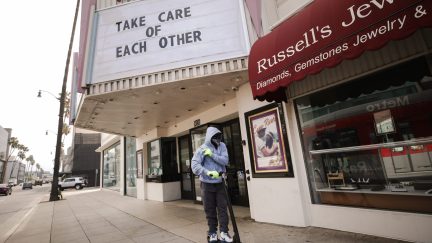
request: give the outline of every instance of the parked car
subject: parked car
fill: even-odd
[[[22,186],[22,188],[23,190],[29,188],[27,189],[32,189],[33,188],[33,184],[30,182],[24,182]]]
[[[42,180],[35,180],[34,183],[35,186],[38,185],[42,186]]]
[[[7,184],[0,184],[0,194],[4,194],[5,196],[13,194],[12,193],[12,187]]]
[[[85,181],[83,177],[68,177],[70,178],[66,178],[58,183],[58,186],[60,190],[64,190],[66,188],[74,188],[77,190],[81,189],[86,185]]]
[[[14,186],[16,186],[18,184],[18,180],[15,178],[11,178],[10,180],[9,178],[8,184]]]

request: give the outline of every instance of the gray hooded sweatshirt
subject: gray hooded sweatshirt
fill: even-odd
[[[215,179],[207,176],[207,172],[210,171],[225,172],[226,170],[225,166],[227,166],[229,160],[226,146],[222,141],[217,148],[211,143],[211,138],[216,134],[221,132],[217,128],[213,127],[208,127],[206,133],[205,141],[196,151],[192,159],[191,167],[194,174],[199,176],[200,181],[207,183],[218,183],[222,182],[222,178]],[[205,156],[204,151],[208,148],[213,152],[212,156]]]

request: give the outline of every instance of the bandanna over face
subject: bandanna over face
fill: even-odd
[[[220,133],[218,133],[214,135],[211,139],[212,144],[216,145],[214,146],[219,146],[221,142],[222,138],[222,134]]]

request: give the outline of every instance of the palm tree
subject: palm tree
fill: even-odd
[[[30,156],[25,159],[26,160],[25,175],[26,175],[25,177],[26,179],[29,175],[28,171],[29,172],[31,158]]]
[[[22,162],[26,157],[25,152],[23,151],[18,151],[17,157],[21,160],[19,161]],[[9,178],[11,178],[15,167],[16,161],[15,159],[13,162],[12,168],[10,172]]]
[[[30,176],[28,172],[30,168],[30,165],[35,162],[34,159],[33,155],[31,155],[26,158],[27,166],[26,165],[27,177],[25,178],[29,178]]]
[[[66,137],[70,132],[71,130],[69,125],[65,122],[63,122],[62,135],[61,148],[65,147],[64,146],[64,141]],[[66,112],[64,116],[65,118],[66,119],[68,115],[66,115]]]
[[[10,158],[15,151],[15,149],[17,149],[19,145],[19,140],[15,137],[11,137],[8,142],[8,146],[10,146],[10,150],[8,155],[6,155],[6,161],[3,165],[3,169],[1,175],[0,181],[1,181],[5,180],[6,170],[8,162]]]
[[[30,160],[31,167],[31,171],[30,172],[31,180],[33,178],[33,174],[32,176],[33,170],[33,166],[35,165],[35,161],[33,160],[31,162]]]
[[[7,159],[6,161],[9,161],[10,157],[11,157],[15,150],[16,149],[18,149],[20,145],[19,142],[19,140],[15,137],[11,137],[8,142],[8,144],[11,148],[10,152],[9,150],[9,154],[7,157],[6,155]]]
[[[22,162],[26,157],[26,152],[30,151],[29,150],[27,147],[21,144],[19,144],[17,139],[16,138],[13,145],[14,149],[18,149],[17,157],[21,160],[19,161]],[[9,177],[11,180],[12,176],[12,175],[16,165],[16,158],[13,162]]]
[[[36,170],[37,168],[36,172],[37,176],[40,170],[40,168],[41,168],[39,163],[36,163]]]

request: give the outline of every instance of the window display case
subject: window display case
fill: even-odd
[[[318,194],[320,203],[340,205],[387,209],[415,212],[432,213],[432,182],[431,178],[432,172],[432,138],[404,142],[383,144],[372,146],[363,146],[340,149],[314,150],[310,151],[314,185]],[[417,169],[421,163],[421,171]]]
[[[385,209],[422,213],[432,213],[432,85],[432,77],[423,59],[419,59],[373,75],[300,98],[295,101],[305,157],[313,203]]]
[[[146,181],[151,182],[165,182],[180,181],[180,175],[178,171],[178,168],[176,156],[176,139],[167,137],[163,138],[149,142],[147,146],[148,162],[148,172],[146,176]]]
[[[387,143],[365,146],[358,146],[332,149],[314,150],[310,151],[315,184],[318,189],[329,188],[339,190],[351,190],[368,189],[372,191],[383,191],[387,190],[391,191],[404,192],[410,191],[419,193],[421,194],[426,192],[413,187],[415,184],[432,175],[432,138],[416,139],[408,141]]]

